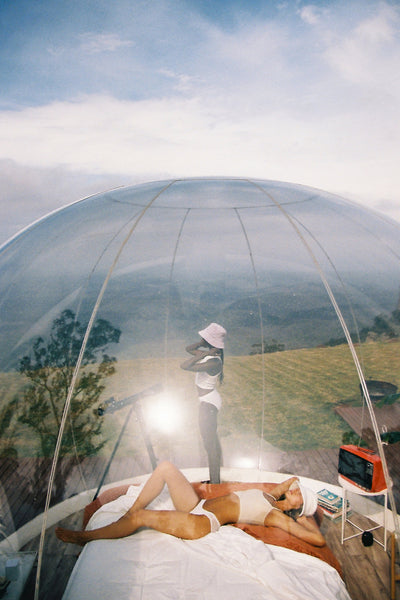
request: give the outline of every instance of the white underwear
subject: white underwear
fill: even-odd
[[[198,397],[200,402],[207,402],[213,405],[219,410],[221,409],[222,401],[221,397],[219,393],[216,389],[215,389],[202,396]]]
[[[219,530],[220,526],[220,524],[217,518],[214,513],[208,511],[203,508],[203,504],[205,503],[206,499],[202,499],[191,512],[190,514],[200,515],[204,515],[209,519],[211,527],[211,532],[215,532]]]
[[[248,489],[250,490],[237,491],[233,492],[238,496],[240,502],[240,506],[238,522],[245,523],[263,525],[266,517],[274,508],[264,495],[263,491],[260,489]]]

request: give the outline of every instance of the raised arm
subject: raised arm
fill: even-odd
[[[272,496],[277,500],[286,493],[292,484],[299,481],[299,478],[295,476],[292,477],[276,485],[271,492]]]
[[[197,349],[192,351],[193,356],[184,361],[180,366],[182,369],[195,372],[205,371],[212,375],[218,374],[221,370],[221,361],[217,358],[211,358],[215,351],[215,349],[202,350]],[[198,362],[207,356],[211,356],[210,359],[203,363]]]
[[[272,510],[267,516],[264,524],[267,526],[275,526],[317,547],[322,547],[326,545],[326,541],[314,520],[304,517],[299,517],[296,521],[278,510]]]
[[[198,349],[202,347],[204,344],[203,340],[199,340],[199,341],[189,345],[185,348],[186,352],[187,352],[194,355]]]

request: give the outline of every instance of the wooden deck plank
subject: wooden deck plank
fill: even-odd
[[[353,430],[359,435],[361,435],[363,429],[373,428],[371,419],[367,407],[346,405],[346,404],[335,406],[335,412],[348,423]],[[374,407],[374,415],[380,432],[386,429],[388,431],[400,431],[400,404],[394,404],[392,405],[378,407]]]
[[[33,459],[21,459],[17,460],[8,458],[2,458],[0,462],[2,466],[2,474],[0,480],[6,495],[8,509],[12,515],[15,527],[19,527],[34,516],[34,512],[32,509],[32,488],[30,481],[29,473],[33,466]]]
[[[341,522],[334,523],[325,518],[321,528],[326,538],[328,544],[341,564],[343,571],[343,578],[350,596],[354,600],[388,600],[390,596],[390,589],[389,556],[378,543],[364,548],[360,537],[350,539],[341,545]],[[364,517],[357,515],[359,524],[368,527],[371,522]]]
[[[280,472],[286,472],[323,481],[332,484],[337,485],[337,481],[338,473],[337,469],[338,461],[338,449],[320,449],[314,450],[301,451],[287,454],[286,461]]]
[[[79,555],[80,551],[78,546],[60,543],[56,537],[54,531],[55,527],[50,527],[46,533],[41,574],[39,587],[41,600],[61,600],[73,568]],[[29,577],[23,595],[23,600],[33,600],[35,591],[37,567],[36,565]],[[82,523],[83,511],[80,511],[61,521],[60,525],[73,529],[79,529]],[[37,551],[39,543],[39,537],[37,537],[24,547],[24,550],[32,550]]]

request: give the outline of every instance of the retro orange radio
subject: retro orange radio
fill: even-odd
[[[345,479],[369,492],[378,492],[386,488],[386,484],[382,467],[382,463],[380,457],[371,450],[353,445],[345,445],[340,447],[339,456],[338,472]]]

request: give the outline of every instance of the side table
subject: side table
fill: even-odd
[[[369,492],[356,485],[351,483],[339,475],[338,478],[339,483],[343,489],[343,505],[342,520],[341,541],[342,545],[345,541],[361,535],[365,531],[371,532],[382,527],[384,530],[384,539],[383,543],[378,540],[374,537],[373,540],[383,547],[386,552],[387,544],[387,488],[383,489],[378,492]],[[366,529],[367,530],[361,528],[348,518],[347,513],[347,496],[349,492],[363,496],[371,497],[374,496],[384,496],[383,517],[383,526],[378,524],[374,527]],[[345,525],[346,521],[358,531],[351,536],[344,537]]]

